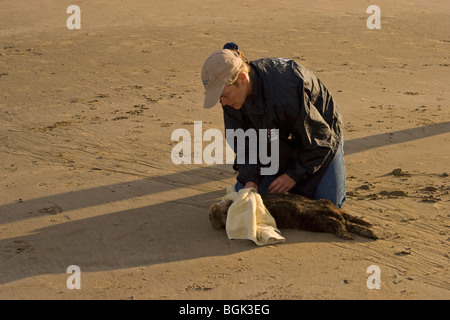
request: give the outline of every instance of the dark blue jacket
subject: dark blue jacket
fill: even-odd
[[[243,106],[239,111],[227,106],[223,106],[225,129],[279,129],[279,160],[280,164],[277,176],[286,173],[298,183],[291,192],[302,194],[312,198],[322,176],[333,160],[343,136],[341,116],[337,106],[328,90],[315,74],[303,66],[292,60],[279,58],[266,58],[250,62],[251,70],[250,75],[253,85],[253,94],[248,96]],[[235,169],[239,171],[237,180],[244,185],[248,182],[252,181],[259,184],[261,178],[260,173],[261,164],[235,164]]]

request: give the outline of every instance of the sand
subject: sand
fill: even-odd
[[[81,30],[69,30],[66,25],[68,1],[38,1],[1,1],[0,6],[0,299],[258,299],[449,299],[450,218],[450,75],[450,7],[447,1],[314,1],[237,1],[217,2],[201,0],[147,1],[75,1],[81,9]],[[177,142],[170,139],[173,131],[183,127],[193,134],[195,121],[202,121],[202,130],[224,129],[221,108],[202,110],[203,90],[199,74],[205,57],[229,41],[236,41],[249,59],[274,56],[292,58],[314,71],[333,94],[344,120],[348,199],[344,209],[373,223],[381,239],[376,241],[360,238],[348,242],[329,234],[282,229],[286,243],[259,247],[249,240],[229,240],[224,232],[212,229],[206,216],[210,204],[224,196],[226,187],[234,183],[236,174],[228,164],[173,164],[170,154]],[[368,30],[366,8],[373,3],[381,7],[381,29]],[[69,289],[67,268],[73,265],[79,266],[81,289]],[[379,266],[381,289],[368,289],[368,266]]]

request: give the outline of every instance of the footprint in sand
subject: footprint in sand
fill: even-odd
[[[2,259],[8,260],[12,258],[17,255],[25,253],[26,254],[32,254],[35,250],[34,248],[28,241],[24,240],[14,240],[14,241],[4,247],[4,250]]]
[[[38,210],[40,211],[37,212],[41,213],[55,215],[60,213],[64,211],[63,210],[60,206],[56,205],[55,205],[51,207],[46,207]]]

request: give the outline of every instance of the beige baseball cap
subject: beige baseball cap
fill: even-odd
[[[201,73],[202,81],[206,91],[205,93],[204,108],[210,108],[215,106],[219,101],[227,81],[232,78],[232,76],[236,74],[242,65],[243,61],[235,52],[227,49],[214,51],[206,60],[203,66]]]

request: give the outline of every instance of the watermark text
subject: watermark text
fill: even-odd
[[[226,129],[226,144],[224,147],[224,141],[222,132],[217,129],[208,129],[203,133],[201,121],[194,121],[194,135],[193,140],[189,130],[182,128],[174,130],[171,137],[171,142],[179,142],[173,148],[171,154],[171,159],[174,164],[206,164],[210,165],[215,164],[232,164],[236,161],[237,164],[261,164],[261,175],[273,175],[277,173],[279,168],[279,129],[249,129],[245,131],[242,129]],[[204,149],[203,146],[203,141],[210,142]]]

